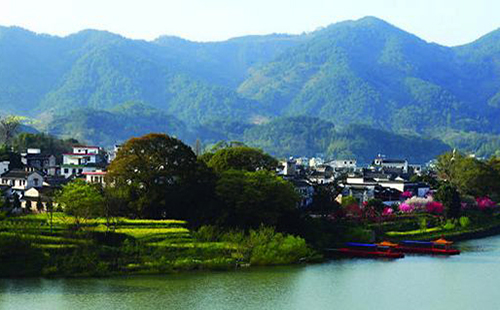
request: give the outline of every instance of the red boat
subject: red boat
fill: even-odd
[[[451,247],[453,242],[441,238],[437,240],[428,242],[424,241],[403,241],[399,244],[394,244],[387,242],[383,242],[378,245],[389,246],[395,250],[400,252],[407,253],[427,254],[444,255],[456,255],[461,254],[459,250]]]
[[[383,246],[375,244],[351,243],[346,243],[345,247],[336,249],[331,249],[327,250],[327,252],[349,257],[372,258],[389,258],[393,259],[400,258],[404,258],[404,254],[400,252],[396,251],[392,248],[387,246]]]

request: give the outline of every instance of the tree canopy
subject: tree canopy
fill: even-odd
[[[286,226],[284,222],[288,220],[295,211],[298,200],[298,196],[292,184],[275,175],[274,173],[267,171],[261,171],[251,172],[239,170],[229,170],[222,173],[217,183],[216,188],[217,197],[221,202],[217,211],[218,216],[217,221],[224,226],[246,228],[254,228],[260,226],[261,224],[275,227]]]
[[[199,215],[206,199],[210,196],[212,177],[210,172],[203,163],[198,161],[191,148],[175,138],[162,134],[151,134],[138,138],[133,138],[126,142],[119,151],[115,159],[109,167],[107,176],[108,182],[118,189],[128,203],[128,209],[132,216],[151,218],[176,218],[187,219],[197,210]]]
[[[233,147],[223,148],[215,152],[209,159],[207,165],[219,173],[232,169],[250,171],[255,171],[263,169],[266,170],[273,170],[278,166],[278,161],[274,158],[261,150],[245,146],[237,146]]]
[[[84,180],[76,180],[66,185],[56,194],[55,201],[63,208],[66,213],[75,217],[77,224],[78,224],[82,221],[102,215],[102,209],[104,201],[100,191],[95,185],[86,183]]]

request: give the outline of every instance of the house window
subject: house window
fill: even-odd
[[[34,180],[34,185],[36,188],[39,184],[39,181],[36,177]]]
[[[83,169],[79,169],[78,172],[80,175],[83,171]]]
[[[64,171],[65,174],[69,174],[67,173],[69,172],[67,168],[65,168]]]

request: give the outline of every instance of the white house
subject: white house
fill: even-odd
[[[24,192],[23,199],[21,203],[22,207],[25,209],[28,201],[31,203],[31,210],[33,211],[43,211],[47,210],[47,204],[51,199],[54,193],[55,188],[44,186],[46,187],[34,187],[29,189]],[[39,210],[37,208],[37,204],[39,201],[42,203],[43,209]]]
[[[104,157],[102,153],[102,149],[98,147],[94,146],[74,146],[72,152],[63,154],[63,164],[61,167],[61,174],[67,178],[73,175],[81,175],[85,173],[94,172],[101,168],[104,163]]]
[[[357,165],[357,161],[354,159],[346,159],[342,160],[333,160],[327,163],[325,163],[335,169],[356,169]]]
[[[409,164],[407,160],[393,159],[388,159],[383,156],[379,155],[373,162],[372,166],[374,167],[383,168],[395,169],[399,169],[404,173],[408,173],[409,168]]]
[[[31,188],[36,187],[43,187],[43,178],[42,174],[33,169],[13,169],[1,175],[0,180],[1,185],[6,185],[11,187],[15,191],[24,191]]]
[[[105,185],[105,177],[107,173],[106,171],[103,171],[99,170],[101,171],[89,172],[84,172],[83,174],[86,178],[86,182],[89,183]]]
[[[42,154],[41,149],[29,148],[26,153],[21,153],[21,161],[25,166],[36,169],[45,173],[52,176],[57,175],[59,171],[59,167],[57,166],[56,159],[56,155],[46,154]]]

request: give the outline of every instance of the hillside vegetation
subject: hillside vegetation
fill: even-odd
[[[248,36],[220,42],[199,43],[165,35],[153,41],[131,40],[106,31],[87,30],[65,37],[41,35],[16,27],[0,27],[0,103],[3,114],[15,114],[38,119],[37,129],[66,137],[73,136],[87,142],[108,145],[142,133],[146,130],[169,132],[191,143],[198,137],[206,144],[220,140],[244,140],[249,144],[262,146],[266,151],[278,154],[271,142],[259,136],[285,137],[289,132],[279,132],[279,127],[261,126],[276,118],[304,116],[317,118],[336,125],[336,134],[320,137],[286,145],[287,155],[311,153],[362,155],[371,151],[369,143],[360,143],[339,137],[339,130],[353,124],[365,124],[375,129],[366,131],[379,144],[386,143],[379,139],[380,130],[391,132],[398,139],[436,138],[453,147],[487,156],[495,153],[500,129],[497,120],[500,115],[500,31],[495,31],[469,44],[456,47],[447,47],[425,41],[380,19],[368,17],[353,21],[340,22],[310,33],[298,35],[275,34],[264,36]],[[427,149],[409,148],[402,153],[386,155],[431,159]],[[319,129],[313,126],[300,139],[316,136]],[[431,143],[431,154],[443,149],[441,143]],[[141,103],[141,107],[132,109],[127,106],[130,102]]]

